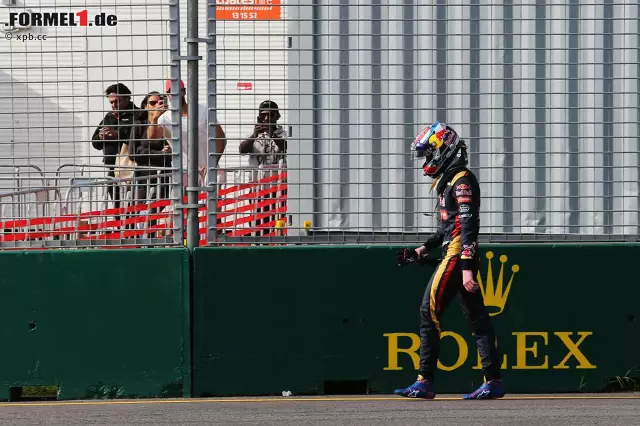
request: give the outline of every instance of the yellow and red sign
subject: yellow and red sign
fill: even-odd
[[[281,0],[216,0],[216,20],[236,20],[238,21],[247,20],[251,21],[256,20],[281,20]]]

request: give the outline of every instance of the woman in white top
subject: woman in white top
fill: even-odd
[[[208,161],[207,159],[208,149],[208,107],[199,103],[198,114],[198,163],[200,186],[207,186]],[[188,144],[188,104],[186,100],[186,88],[184,83],[181,79],[180,84],[181,126],[181,150],[183,177],[183,186],[187,186]],[[159,117],[156,131],[161,133],[157,137],[164,137],[171,145],[172,151],[176,151],[173,147],[173,139],[172,128],[173,124],[171,111],[169,110]],[[214,121],[216,132],[215,154],[216,166],[219,167],[219,163],[227,144],[226,135],[221,125],[216,121]],[[226,174],[224,170],[218,169],[217,176],[217,188],[226,183]],[[171,80],[166,80],[165,85],[165,92],[168,94],[171,90]],[[168,98],[171,105],[172,96],[169,93]],[[219,207],[215,210],[219,213]]]
[[[201,182],[206,183],[206,178],[208,167],[207,155],[208,147],[208,107],[199,103],[198,114],[198,166]],[[185,99],[186,93],[186,88],[184,83],[181,79],[180,84],[180,97],[182,109],[181,114],[182,126],[181,130],[182,136],[181,147],[182,145],[182,164],[185,175],[184,182],[186,186],[186,179],[188,159],[188,140],[187,136],[188,128],[187,122],[188,116],[188,104]],[[226,135],[220,124],[216,122],[212,123],[216,126],[216,143],[215,147],[216,161],[216,165],[219,166],[219,161],[226,147]],[[171,138],[172,122],[172,117],[170,112],[161,115],[157,123],[164,128],[166,132],[165,135]],[[171,80],[165,81],[165,92],[169,93],[171,89]],[[225,176],[225,172],[218,170],[218,183],[224,183],[219,179]],[[172,97],[170,94],[168,97],[170,102]]]

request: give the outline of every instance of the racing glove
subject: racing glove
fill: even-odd
[[[428,253],[419,256],[416,251],[412,248],[406,248],[397,252],[397,263],[399,267],[401,267],[412,263],[416,263],[422,265],[430,265],[434,266],[439,263],[440,259],[435,259],[430,257]]]

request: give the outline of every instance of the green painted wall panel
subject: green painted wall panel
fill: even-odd
[[[387,393],[414,380],[417,373],[410,354],[393,350],[394,341],[401,350],[418,343],[419,305],[433,267],[412,265],[401,269],[395,265],[395,248],[332,247],[270,248],[204,248],[195,250],[194,301],[194,396],[211,395],[276,394],[289,389],[295,394],[324,393],[324,382],[366,380],[371,393]],[[633,278],[640,245],[488,245],[483,248],[481,276],[486,290],[489,262],[496,287],[501,276],[502,290],[491,293],[484,304],[505,306],[503,311],[492,317],[505,358],[503,373],[509,392],[551,392],[598,391],[606,385],[611,376],[622,375],[640,363],[640,332],[638,326],[640,288]],[[455,300],[443,320],[442,365],[437,377],[439,393],[470,391],[482,381],[475,344]],[[506,299],[502,296],[513,274],[513,281]]]
[[[0,398],[6,399],[12,386],[37,385],[59,385],[61,399],[120,397],[182,396],[190,387],[189,332],[189,305],[184,303],[184,294],[189,291],[189,262],[187,249],[95,250],[7,252],[0,253],[0,340],[5,344],[0,356]]]

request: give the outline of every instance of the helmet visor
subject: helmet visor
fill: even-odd
[[[411,150],[414,154],[415,159],[428,157],[432,158],[438,156],[438,152],[443,144],[442,135],[444,134],[444,130],[439,122],[436,122],[431,125],[424,128],[411,144]]]
[[[429,159],[430,162],[434,155],[434,151],[433,147],[428,144],[424,145],[420,144],[412,144],[411,149],[412,154],[414,159]]]
[[[418,159],[427,157],[433,155],[433,147],[429,143],[429,139],[433,133],[431,127],[426,127],[412,142],[411,146],[411,150],[414,159]]]

